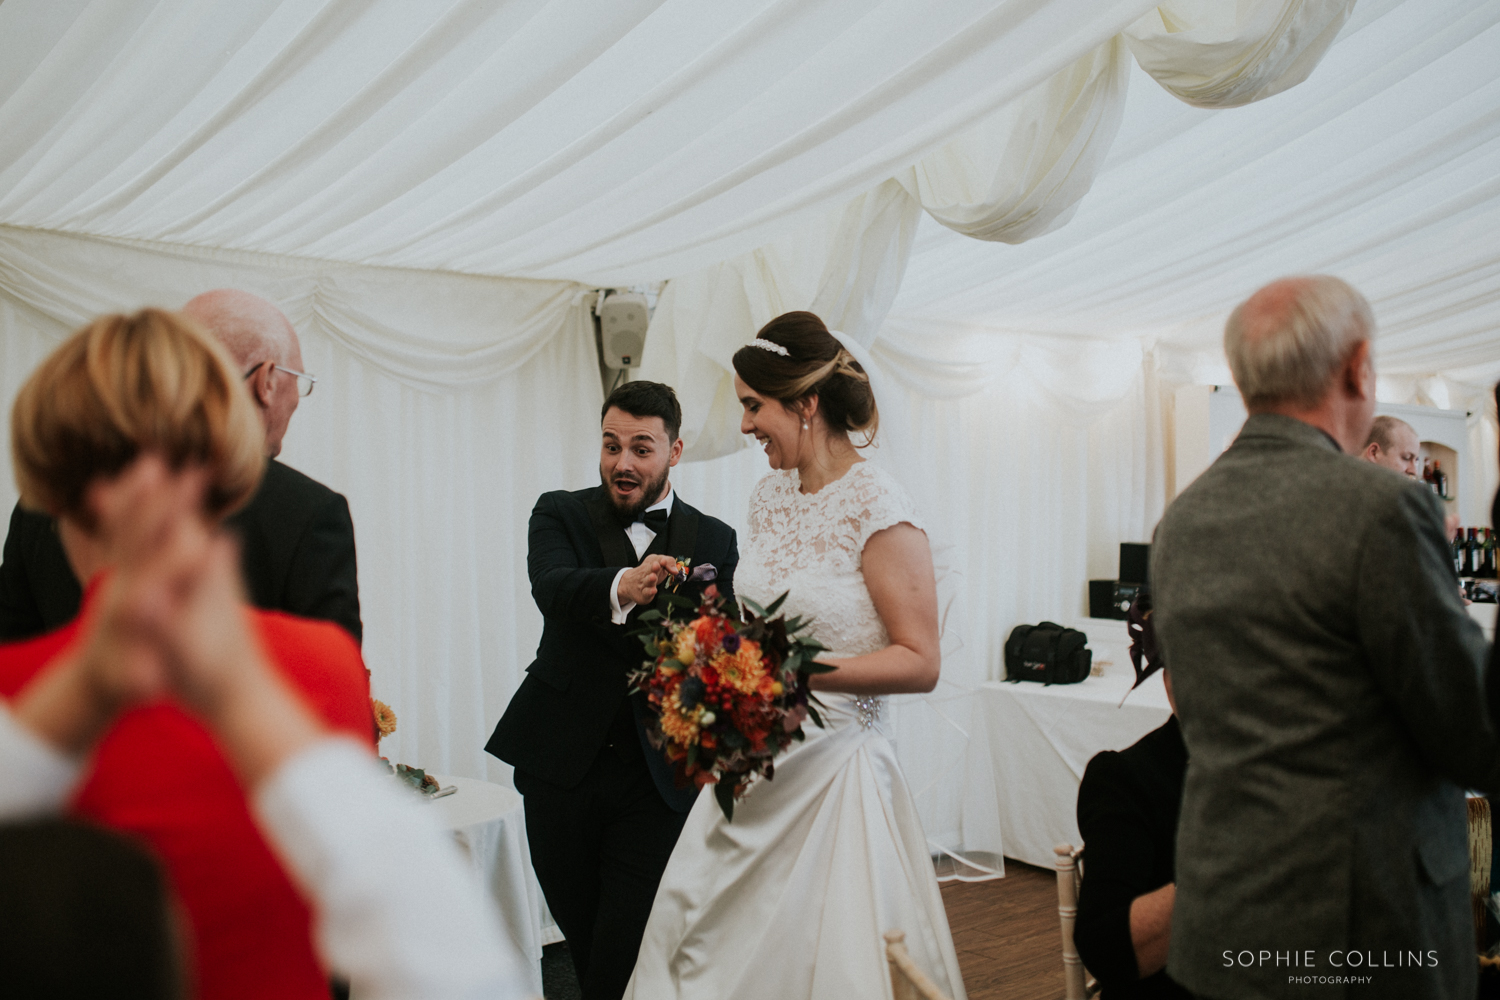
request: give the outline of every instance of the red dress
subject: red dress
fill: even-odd
[[[328,1000],[328,975],[316,956],[311,938],[311,911],[254,823],[245,792],[206,727],[173,702],[161,701],[125,712],[100,741],[71,803],[72,814],[141,838],[155,850],[187,915],[189,974],[200,1000]],[[329,727],[369,742],[373,736],[367,677],[357,645],[339,626],[274,612],[256,611],[255,623],[270,659]],[[78,620],[36,639],[0,647],[0,696],[11,699],[78,634]],[[92,586],[84,599],[85,614],[97,591]]]

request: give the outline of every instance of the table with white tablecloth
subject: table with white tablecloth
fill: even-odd
[[[979,697],[989,736],[999,810],[1004,855],[1037,866],[1053,867],[1055,845],[1081,842],[1076,822],[1076,794],[1088,760],[1102,750],[1122,750],[1165,722],[1171,713],[1159,672],[1121,702],[1134,680],[1123,621],[1091,620],[1064,623],[1085,630],[1103,674],[1076,684],[1048,686],[1029,682],[990,682],[981,687]]]
[[[1120,703],[1135,679],[1128,654],[1129,641],[1123,621],[1086,619],[1062,623],[1085,631],[1103,674],[1073,685],[991,682],[980,687],[980,700],[986,723],[1000,815],[1002,845],[1005,856],[1038,866],[1053,867],[1055,845],[1080,843],[1076,820],[1076,795],[1087,762],[1101,750],[1122,750],[1165,722],[1171,712],[1159,673]],[[1476,604],[1467,610],[1492,642],[1494,638],[1496,606]]]
[[[426,803],[466,854],[477,879],[495,902],[509,940],[501,945],[526,956],[530,991],[539,997],[542,993],[541,967],[542,947],[548,941],[543,926],[549,922],[542,894],[531,866],[525,826],[522,796],[509,788],[480,780],[435,775],[442,786],[456,786],[456,793]]]

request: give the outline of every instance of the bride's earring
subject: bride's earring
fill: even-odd
[[[809,424],[804,420],[802,427],[804,431],[809,430]]]

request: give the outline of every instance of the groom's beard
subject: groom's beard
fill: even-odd
[[[627,524],[639,520],[646,509],[663,499],[669,475],[670,467],[664,468],[659,477],[645,482],[638,476],[632,473],[617,473],[613,475],[606,475],[601,465],[600,471],[601,481],[618,516]],[[617,483],[643,483],[644,487],[640,493],[641,499],[628,504],[621,501],[614,489]]]

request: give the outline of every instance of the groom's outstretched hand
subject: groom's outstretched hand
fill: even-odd
[[[619,601],[622,608],[629,604],[648,606],[654,601],[660,584],[676,566],[676,559],[667,555],[653,554],[645,557],[640,565],[622,574],[617,590]]]

